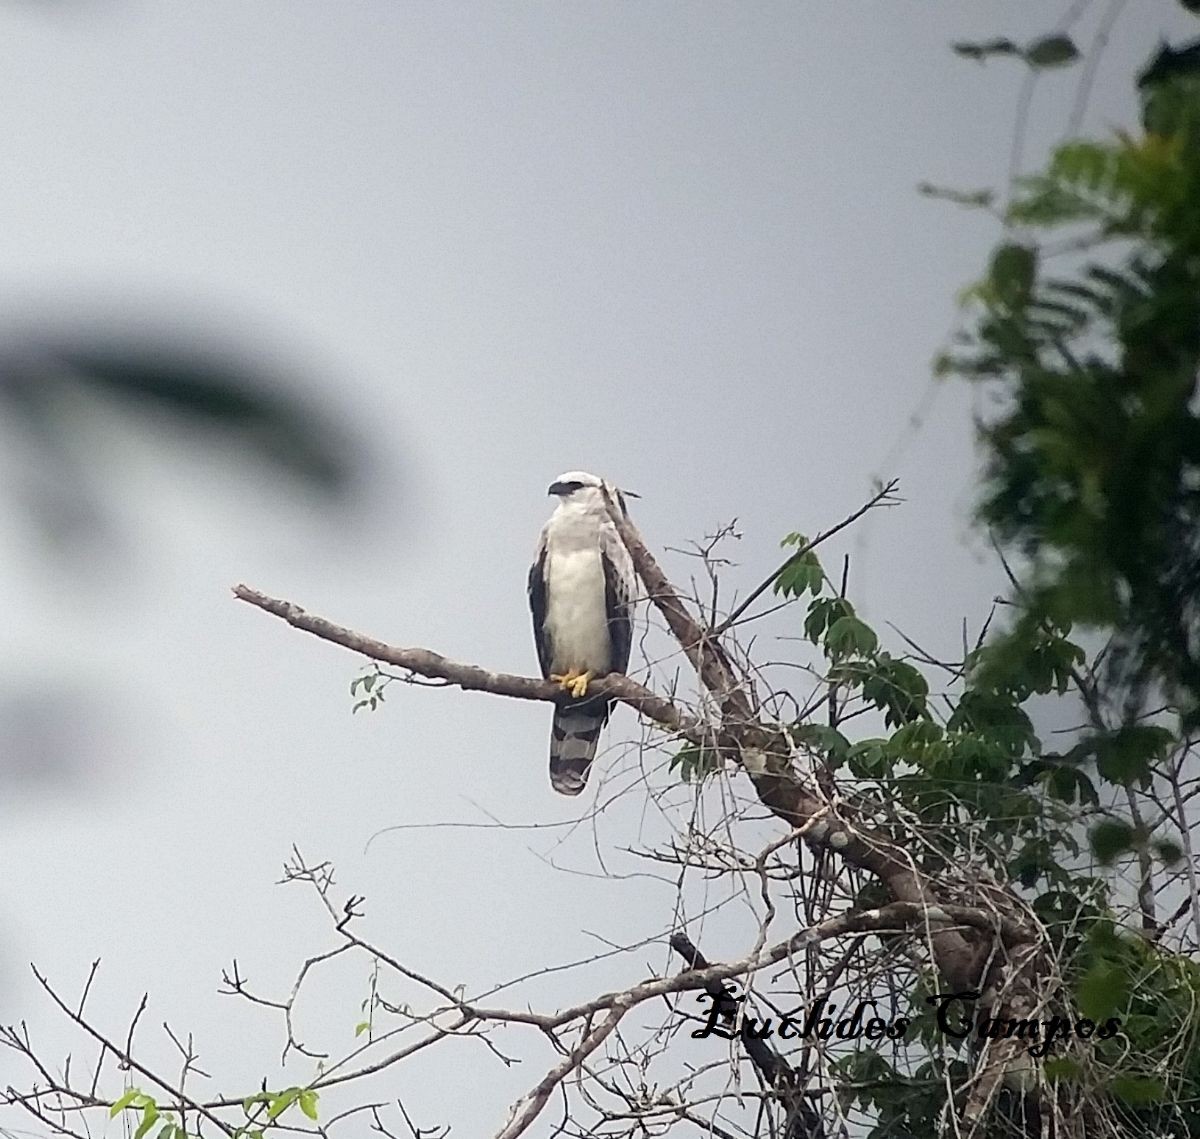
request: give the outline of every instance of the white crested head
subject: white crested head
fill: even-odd
[[[602,481],[599,477],[588,472],[575,470],[565,472],[556,477],[548,489],[548,494],[557,496],[563,501],[586,501],[599,500]]]
[[[548,493],[559,498],[559,508],[572,507],[587,510],[599,510],[602,514],[605,510],[602,489],[605,484],[600,477],[585,471],[574,470],[562,473],[549,486]],[[619,490],[608,483],[610,491],[623,514],[627,512],[624,496],[638,497],[631,492]]]

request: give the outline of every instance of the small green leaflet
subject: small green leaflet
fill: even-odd
[[[1081,56],[1070,37],[1062,34],[1048,36],[1031,42],[1021,54],[1025,61],[1033,68],[1049,68],[1065,66],[1072,63]]]
[[[826,633],[825,642],[827,650],[831,658],[836,660],[851,656],[869,656],[875,652],[878,644],[877,636],[866,624],[856,617],[844,616],[835,620]]]
[[[1115,819],[1100,822],[1089,832],[1089,839],[1092,850],[1099,862],[1106,866],[1112,865],[1120,855],[1132,849],[1134,842],[1134,830],[1130,824]]]
[[[143,1109],[150,1106],[154,1106],[157,1112],[155,1101],[150,1097],[136,1088],[130,1088],[112,1105],[109,1111],[110,1118],[114,1118],[122,1111],[128,1107]]]
[[[150,1129],[158,1119],[159,1115],[158,1108],[152,1100],[143,1107],[143,1115],[142,1120],[134,1134],[134,1139],[143,1139]]]
[[[273,1121],[285,1111],[296,1101],[300,1094],[300,1089],[296,1086],[280,1092],[273,1100],[268,1107],[268,1120]]]

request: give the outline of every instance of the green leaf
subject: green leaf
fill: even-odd
[[[941,742],[944,730],[937,724],[929,721],[918,720],[905,725],[892,734],[888,747],[889,753],[899,758],[912,759],[929,746]]]
[[[1117,820],[1104,820],[1092,828],[1089,834],[1089,841],[1093,853],[1101,864],[1107,866],[1112,865],[1118,857],[1133,848],[1134,830],[1130,824]]]
[[[861,656],[869,656],[876,650],[878,642],[876,635],[866,624],[856,617],[850,616],[843,616],[834,621],[827,631],[825,638],[826,647],[831,657],[836,660],[852,655]]]
[[[863,698],[885,712],[885,724],[890,727],[899,727],[928,717],[927,698],[929,690],[926,680],[915,667],[904,661],[897,660],[886,653],[878,653],[873,666],[865,665],[861,674],[861,685]]]
[[[843,598],[818,598],[810,603],[804,626],[805,635],[814,644],[818,644],[828,628],[841,616],[852,616],[854,612],[852,605]]]
[[[1034,68],[1050,68],[1064,66],[1074,62],[1081,55],[1069,36],[1059,34],[1049,36],[1036,40],[1029,44],[1021,54],[1027,63]]]
[[[1092,966],[1077,984],[1076,998],[1081,1011],[1089,1018],[1099,1022],[1111,1017],[1126,1005],[1129,995],[1129,978],[1123,970],[1110,961],[1102,959]]]
[[[306,1089],[299,1094],[298,1100],[300,1111],[311,1120],[316,1121],[318,1117],[318,1093],[314,1090],[310,1089]]]
[[[713,749],[688,744],[672,757],[667,769],[673,771],[677,769],[683,782],[701,781],[719,768],[719,754]]]
[[[367,1021],[363,1021],[356,1025],[354,1032],[355,1037],[359,1036],[370,1029],[370,1023]]]
[[[268,1109],[268,1120],[274,1121],[296,1101],[300,1093],[300,1088],[293,1087],[280,1092],[271,1102]]]
[[[1052,797],[1066,803],[1074,802],[1076,796],[1077,784],[1079,773],[1072,767],[1051,767],[1046,782],[1047,789]]]
[[[824,580],[824,574],[816,555],[810,551],[785,564],[776,577],[773,588],[775,593],[787,597],[797,597],[806,592],[811,592],[814,596],[820,593]]]
[[[157,1120],[159,1116],[158,1107],[152,1102],[145,1105],[142,1110],[143,1116],[141,1121],[134,1134],[134,1139],[143,1139]]]
[[[1110,1082],[1109,1089],[1113,1095],[1131,1105],[1160,1102],[1166,1098],[1165,1085],[1156,1078],[1125,1075],[1117,1075]]]
[[[855,743],[848,751],[847,762],[851,772],[861,778],[877,779],[886,775],[891,765],[886,754],[887,740],[879,738],[870,738]]]
[[[1043,1063],[1043,1069],[1047,1077],[1051,1079],[1057,1079],[1067,1077],[1078,1077],[1082,1072],[1082,1066],[1076,1061],[1068,1057],[1052,1057]]]
[[[793,740],[798,744],[826,754],[835,764],[845,758],[850,748],[850,743],[841,732],[827,725],[815,723],[793,725],[791,732]]]
[[[992,294],[1007,310],[1022,310],[1029,301],[1036,272],[1036,256],[1033,248],[1015,243],[1004,243],[999,246],[992,257],[988,277],[988,285]]]
[[[117,1100],[114,1102],[109,1111],[110,1118],[114,1118],[122,1111],[129,1106],[142,1094],[138,1088],[130,1088]]]
[[[978,733],[994,745],[1013,757],[1018,757],[1029,751],[1036,753],[1040,746],[1037,735],[1028,716],[1013,698],[1004,694],[971,689],[963,694],[947,723],[948,730]]]
[[[1162,758],[1175,742],[1175,735],[1166,729],[1149,725],[1127,725],[1111,735],[1100,737],[1097,742],[1097,771],[1105,780],[1127,786],[1137,782],[1145,786],[1150,781],[1152,764]]]
[[[1169,867],[1178,863],[1183,856],[1183,850],[1180,844],[1170,839],[1157,839],[1152,844],[1152,848],[1160,860]]]
[[[1099,795],[1092,780],[1083,772],[1076,772],[1076,780],[1079,792],[1079,800],[1081,804],[1085,803],[1094,806],[1099,806]]]
[[[1046,839],[1038,838],[1026,842],[1009,865],[1009,874],[1027,888],[1031,888],[1040,877],[1056,865],[1056,860]]]

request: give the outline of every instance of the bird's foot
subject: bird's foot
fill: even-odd
[[[572,669],[564,674],[551,674],[550,679],[558,683],[575,698],[583,698],[586,694],[588,685],[594,675],[589,671],[580,673],[576,670]]]

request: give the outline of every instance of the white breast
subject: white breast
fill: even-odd
[[[562,673],[572,670],[602,673],[608,671],[611,661],[611,649],[605,602],[605,580],[599,551],[594,549],[550,551],[548,561],[546,624],[553,652],[552,671]]]

